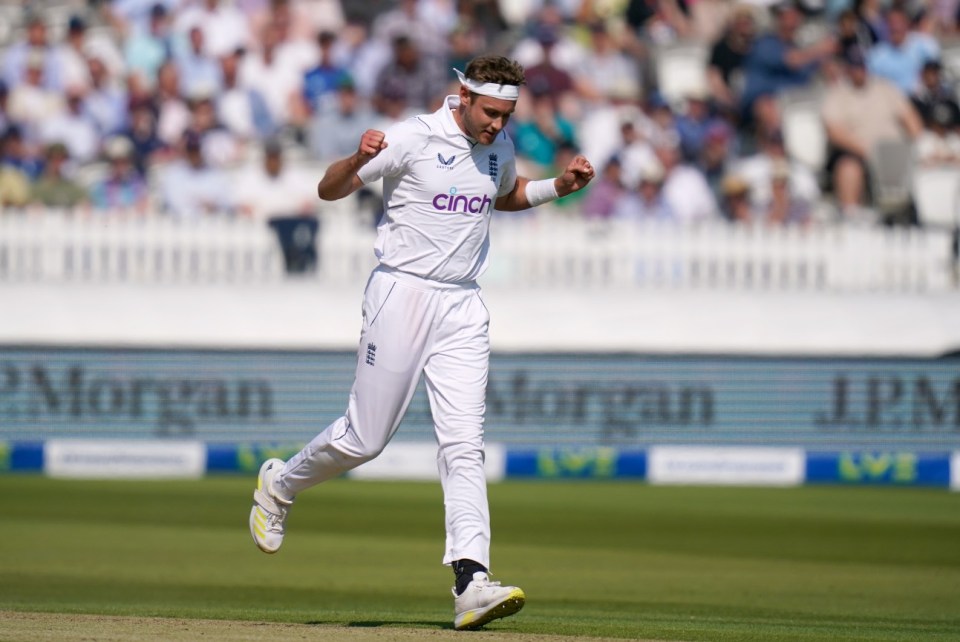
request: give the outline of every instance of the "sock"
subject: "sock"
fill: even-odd
[[[456,591],[458,595],[462,594],[472,580],[475,572],[487,572],[487,568],[479,563],[469,559],[457,560],[452,563],[452,568],[456,576]]]

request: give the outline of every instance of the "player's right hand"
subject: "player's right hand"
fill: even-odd
[[[385,140],[385,136],[384,132],[378,130],[370,129],[362,134],[357,153],[360,159],[364,164],[377,155],[389,145]]]

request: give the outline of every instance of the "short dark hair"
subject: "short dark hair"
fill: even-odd
[[[475,58],[469,62],[464,73],[467,78],[480,82],[519,86],[525,84],[524,68],[517,62],[505,57],[496,55],[484,55]]]

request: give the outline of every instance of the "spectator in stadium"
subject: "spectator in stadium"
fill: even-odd
[[[909,95],[918,89],[921,72],[925,62],[939,59],[940,51],[939,44],[931,35],[919,32],[911,29],[911,20],[904,9],[894,6],[887,12],[887,23],[888,39],[880,42],[871,48],[867,54],[867,65],[870,73],[893,82],[905,95]]]
[[[204,159],[201,141],[195,136],[185,136],[181,143],[182,157],[170,163],[164,170],[159,180],[159,204],[163,212],[174,218],[184,220],[194,220],[205,216],[229,214],[232,210],[234,190],[228,176],[223,170],[210,166]]]
[[[134,148],[130,140],[122,136],[113,136],[103,144],[103,154],[109,165],[107,175],[93,184],[90,189],[90,198],[93,209],[104,211],[132,211],[142,215],[147,212],[148,202],[148,189],[143,175],[139,173],[133,163]]]
[[[749,182],[732,172],[723,178],[720,185],[720,200],[722,216],[728,221],[734,223],[749,223],[755,221],[755,213],[751,202]]]
[[[157,5],[162,6],[167,15],[174,16],[188,0],[111,0],[102,4],[105,20],[120,36],[122,40],[137,32],[145,32],[149,30],[151,19]]]
[[[476,27],[475,23],[469,22],[463,22],[451,31],[449,38],[447,63],[451,68],[463,69],[469,61],[484,49],[486,39],[482,29]]]
[[[277,217],[301,216],[315,213],[316,195],[312,186],[312,179],[284,161],[282,144],[271,138],[264,143],[262,164],[239,172],[235,177],[236,191],[236,210],[238,214],[264,221]]]
[[[422,55],[414,39],[407,35],[398,35],[392,41],[393,59],[380,71],[377,82],[378,86],[384,86],[391,82],[403,85],[408,106],[415,111],[431,110],[443,96],[447,80],[451,74],[442,64],[441,60],[435,57]]]
[[[637,119],[627,117],[622,120],[620,125],[621,141],[620,150],[616,155],[620,161],[620,179],[626,188],[633,189],[639,184],[639,180],[642,170],[656,160],[656,155],[654,149],[654,144],[642,131],[638,126]]]
[[[786,160],[782,159],[773,164],[771,172],[770,191],[771,197],[768,205],[762,210],[765,215],[765,222],[770,225],[803,225],[810,221],[813,209],[813,202],[806,197],[798,194],[794,187],[795,182],[793,180],[794,170]]]
[[[811,170],[801,163],[790,160],[787,154],[782,133],[778,131],[771,131],[760,138],[757,152],[735,163],[732,171],[749,184],[752,208],[758,212],[770,212],[773,207],[775,175],[779,172],[787,174],[784,179],[788,182],[787,191],[790,205],[786,208],[792,211],[802,209],[801,204],[806,203],[808,212],[820,198],[820,189],[816,178]],[[782,200],[783,194],[776,194],[782,199],[778,204],[778,215],[783,214],[786,201]],[[790,220],[795,220],[798,216],[791,214]]]
[[[582,210],[585,218],[606,220],[611,218],[626,192],[623,185],[621,175],[621,163],[619,157],[615,155],[606,162],[602,171],[589,190],[587,190],[582,202]]]
[[[8,116],[9,94],[9,89],[5,82],[0,78],[0,132],[5,131],[7,127],[11,124]]]
[[[44,169],[36,181],[32,184],[29,200],[31,204],[37,204],[52,208],[72,208],[89,203],[88,194],[81,186],[66,174],[66,167],[70,159],[67,147],[61,143],[52,143],[46,147]]]
[[[75,14],[68,19],[65,41],[57,46],[61,61],[61,87],[80,86],[88,88],[90,83],[88,61],[92,56],[100,59],[107,67],[111,74],[119,74],[124,72],[125,64],[117,37],[113,33],[100,31],[91,34],[86,20],[81,14]]]
[[[922,129],[922,121],[908,99],[895,85],[884,79],[872,76],[867,69],[865,56],[861,50],[850,49],[842,63],[847,80],[828,87],[822,106],[822,115],[830,148],[827,168],[841,212],[856,216],[860,213],[862,204],[866,201],[869,171],[868,163],[878,143],[885,140],[898,140],[917,137]]]
[[[93,56],[87,59],[90,82],[84,101],[84,109],[96,125],[98,133],[102,138],[120,133],[128,124],[130,97],[125,87],[109,74],[106,64],[99,57]]]
[[[67,148],[71,159],[76,162],[82,164],[92,161],[99,152],[100,134],[96,123],[85,107],[86,89],[78,85],[67,88],[65,93],[66,109],[58,112],[39,123],[39,140],[43,145],[61,141]]]
[[[25,206],[29,201],[31,187],[30,179],[23,171],[12,165],[2,164],[0,168],[0,208],[19,208]]]
[[[324,31],[316,35],[319,48],[319,59],[317,64],[306,72],[303,83],[303,102],[301,110],[306,119],[325,111],[334,108],[337,90],[349,75],[345,67],[338,63],[335,48],[337,36],[334,32]]]
[[[9,125],[4,131],[0,141],[0,166],[9,166],[21,171],[32,181],[38,177],[42,171],[44,163],[38,154],[34,153],[24,139],[20,127],[16,125]]]
[[[270,22],[264,26],[257,51],[246,53],[240,63],[238,74],[238,84],[241,88],[255,92],[262,96],[267,106],[270,118],[281,129],[291,123],[295,108],[295,103],[300,103],[304,70],[293,64],[284,61],[279,48],[283,41],[284,31],[282,26],[275,22]]]
[[[542,49],[542,55],[537,63],[526,66],[527,87],[533,94],[550,96],[557,109],[570,99],[580,93],[574,79],[565,67],[561,67],[557,59],[563,57],[554,51],[561,37],[559,28],[549,24],[542,24],[537,26],[535,33],[535,39]]]
[[[239,142],[244,143],[256,139],[265,139],[278,134],[281,125],[274,121],[264,98],[257,90],[239,86],[240,64],[245,54],[241,49],[231,54],[220,58],[224,86],[222,91],[215,97],[216,116],[219,122],[223,124]]]
[[[46,56],[41,50],[31,51],[26,61],[22,79],[11,85],[8,100],[8,116],[11,121],[21,126],[24,138],[30,145],[39,141],[39,130],[45,121],[65,110],[64,96],[61,91],[52,89],[45,83]]]
[[[867,43],[862,48],[866,51],[881,40],[887,39],[887,27],[882,5],[882,0],[853,0],[852,8],[867,39]]]
[[[873,46],[874,41],[869,30],[865,24],[859,20],[856,14],[851,8],[843,11],[837,16],[838,55],[842,56],[848,49],[855,48],[867,51]]]
[[[614,207],[612,217],[617,220],[642,222],[649,221],[663,221],[676,220],[676,213],[664,193],[665,170],[658,160],[654,158],[649,161],[640,170],[636,188],[632,190],[626,190]]]
[[[286,15],[290,26],[290,37],[296,40],[306,40],[315,38],[318,33],[325,32],[337,33],[342,31],[346,24],[344,10],[340,0],[252,0],[248,2],[238,2],[237,4],[246,14],[251,34],[260,34],[264,25],[280,14]]]
[[[184,7],[179,13],[174,23],[174,33],[187,34],[195,28],[201,28],[203,48],[199,53],[214,60],[242,48],[250,48],[253,43],[246,16],[230,2],[219,0],[199,0]],[[189,38],[193,40],[192,34]]]
[[[681,0],[628,0],[624,16],[632,31],[642,39],[655,44],[666,44],[691,37],[693,26],[690,21],[685,2]]]
[[[321,161],[330,161],[344,157],[355,150],[357,141],[364,131],[371,128],[377,117],[366,103],[360,97],[352,80],[348,75],[341,79],[336,92],[336,103],[333,108],[314,115],[309,126],[308,141],[311,157]]]
[[[804,46],[797,45],[796,35],[804,21],[804,17],[794,0],[782,0],[772,8],[774,24],[772,32],[759,36],[744,63],[744,89],[741,100],[741,113],[745,123],[752,123],[755,116],[755,103],[761,96],[778,96],[785,89],[805,86],[809,84],[822,61],[834,55],[838,46],[836,38],[830,34],[812,44]]]
[[[164,144],[173,148],[182,138],[190,119],[190,110],[180,91],[179,71],[177,66],[173,60],[169,60],[159,68],[156,89],[154,96],[155,107],[157,111],[157,132],[158,136]]]
[[[756,32],[755,10],[752,5],[738,4],[733,8],[729,23],[722,36],[712,44],[707,71],[707,80],[710,94],[716,106],[724,112],[736,115],[741,96],[741,84],[745,61],[754,43]]]
[[[205,161],[214,167],[225,167],[236,163],[242,158],[244,149],[242,143],[218,120],[213,96],[198,96],[189,102],[190,112],[190,121],[185,131],[185,136],[200,139]]]
[[[123,136],[131,142],[133,150],[132,155],[132,161],[135,168],[141,175],[146,176],[150,167],[155,161],[164,160],[172,154],[172,150],[163,143],[158,134],[156,116],[151,103],[145,100],[135,100],[130,107],[130,122],[128,128],[123,132]]]
[[[64,43],[58,49],[61,58],[62,72],[62,82],[64,87],[78,86],[85,87],[89,85],[89,74],[84,47],[85,36],[87,29],[86,21],[79,15],[74,15],[69,19]]]
[[[710,187],[701,171],[694,166],[682,162],[680,151],[677,145],[663,144],[655,148],[656,155],[664,171],[664,180],[662,190],[664,200],[674,218],[682,222],[691,222],[710,219],[718,215],[718,208]]]
[[[917,90],[911,94],[910,98],[914,106],[920,115],[926,126],[930,125],[932,118],[932,111],[935,106],[945,104],[958,115],[953,125],[960,125],[960,108],[955,97],[955,91],[945,80],[943,76],[942,65],[939,60],[930,60],[925,63],[920,76],[920,80]]]
[[[388,45],[394,44],[397,38],[403,36],[411,38],[415,47],[426,57],[442,59],[446,57],[448,35],[456,25],[456,16],[452,2],[441,3],[418,0],[398,0],[393,7],[376,16],[372,23],[372,38]]]
[[[682,111],[675,118],[675,126],[679,139],[682,154],[684,159],[689,162],[698,162],[705,143],[706,133],[713,124],[721,121],[714,113],[711,107],[708,87],[704,86],[697,88],[692,88],[686,94]]]
[[[173,36],[170,16],[165,4],[157,3],[150,8],[148,26],[144,29],[134,27],[124,41],[124,49],[123,54],[128,73],[138,73],[146,83],[151,86],[155,83],[158,72],[162,64],[169,58],[173,56]]]
[[[205,32],[199,25],[190,28],[187,32],[187,39],[183,46],[175,47],[174,56],[179,74],[179,91],[180,95],[189,99],[199,95],[213,95],[219,93],[223,86],[222,69],[219,60],[207,54],[207,49],[204,44]]]
[[[408,102],[406,90],[402,83],[392,79],[386,79],[379,85],[372,102],[375,112],[375,128],[388,127],[392,124],[413,116],[417,113],[416,109],[411,109]]]
[[[640,94],[641,72],[636,60],[624,52],[620,44],[610,32],[605,22],[598,20],[589,24],[590,45],[581,58],[574,72],[577,85],[581,88],[581,94],[592,102],[605,102],[613,95],[619,95],[625,92]]]
[[[930,109],[929,120],[918,138],[916,146],[916,156],[918,164],[927,166],[948,165],[955,165],[960,164],[960,137],[957,132],[958,116],[955,103],[942,102],[932,105]]]
[[[706,179],[717,202],[721,202],[722,192],[721,187],[724,177],[728,174],[732,163],[736,156],[734,141],[734,133],[732,127],[723,120],[717,120],[710,124],[705,133],[703,146],[696,164]]]
[[[533,172],[540,175],[553,165],[559,148],[565,144],[573,144],[575,135],[574,125],[555,108],[552,97],[548,94],[522,91],[524,97],[518,101],[517,108],[511,123],[516,154],[533,162],[539,168]]]
[[[63,89],[63,66],[59,48],[50,42],[47,24],[41,13],[37,11],[29,11],[25,19],[25,34],[7,48],[3,56],[3,79],[11,89],[21,82],[30,67],[39,61],[41,65],[40,75],[43,88],[56,92]]]

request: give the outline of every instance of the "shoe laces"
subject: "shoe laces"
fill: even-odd
[[[268,531],[282,533],[284,529],[284,525],[287,514],[287,508],[276,502],[276,508],[278,512],[267,512],[266,528]]]
[[[481,580],[472,580],[478,584],[480,588],[497,587],[501,586],[501,581],[496,581],[490,580],[488,575],[487,579]]]

